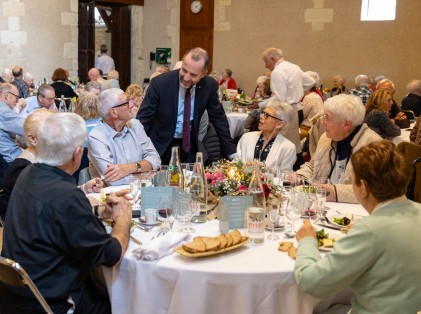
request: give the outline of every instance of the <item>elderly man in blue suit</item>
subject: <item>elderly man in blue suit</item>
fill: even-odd
[[[228,122],[221,104],[218,99],[218,85],[215,80],[206,75],[209,62],[209,58],[207,52],[201,48],[193,48],[184,55],[181,68],[158,76],[152,80],[137,116],[161,157],[163,164],[169,164],[172,146],[180,146],[180,157],[182,162],[194,162],[195,154],[198,150],[198,132],[201,118],[206,108],[209,116],[209,120],[213,125],[218,135],[221,145],[223,157],[234,158],[236,151],[236,147],[230,135]]]

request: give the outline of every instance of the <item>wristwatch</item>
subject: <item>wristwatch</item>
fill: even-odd
[[[142,168],[141,169],[141,164],[138,162],[135,163],[136,168],[136,172],[138,173],[141,172]]]

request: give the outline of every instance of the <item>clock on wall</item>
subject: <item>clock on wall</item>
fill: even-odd
[[[201,11],[202,7],[203,6],[201,1],[193,1],[191,4],[191,11],[195,14],[199,13]]]

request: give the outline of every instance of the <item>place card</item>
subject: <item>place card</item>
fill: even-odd
[[[238,229],[243,229],[245,226],[246,208],[252,206],[253,202],[253,196],[225,196],[220,198],[219,218],[220,222],[219,224],[219,228],[222,233],[227,233],[231,229],[237,228]]]
[[[147,208],[151,208],[158,209],[159,201],[162,196],[167,196],[171,200],[175,202],[181,199],[189,197],[189,194],[185,192],[181,189],[176,187],[166,186],[160,187],[142,187],[141,212],[141,216],[144,216],[144,210]]]

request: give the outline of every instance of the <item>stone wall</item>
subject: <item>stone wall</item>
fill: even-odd
[[[68,69],[71,77],[76,76],[78,67],[78,0],[0,0],[0,72],[6,67],[11,68],[16,65],[22,66],[25,72],[29,71],[34,75],[36,84],[40,78],[51,78],[54,69],[61,67]]]

